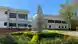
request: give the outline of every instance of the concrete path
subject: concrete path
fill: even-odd
[[[68,34],[74,36],[78,36],[78,31],[63,31],[60,33],[64,34]]]
[[[59,31],[56,33],[66,34],[74,36],[78,36],[78,31]],[[49,30],[44,30],[44,32],[47,32]]]

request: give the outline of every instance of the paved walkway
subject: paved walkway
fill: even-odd
[[[68,34],[74,36],[78,36],[78,31],[56,31],[59,33],[64,34]],[[49,30],[44,30],[44,32],[47,32]]]
[[[78,31],[63,31],[60,33],[64,34],[68,34],[74,36],[78,36]]]

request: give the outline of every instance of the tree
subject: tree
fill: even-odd
[[[61,16],[65,18],[64,19],[67,21],[68,25],[68,28],[71,29],[71,23],[73,15],[72,12],[73,14],[73,7],[70,5],[63,5],[65,4],[61,5],[62,9],[59,10],[61,11],[59,11]]]

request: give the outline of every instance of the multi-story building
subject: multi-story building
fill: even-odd
[[[28,20],[27,21],[28,18],[28,11],[27,10],[15,9],[7,7],[0,6],[0,28],[26,28],[28,24],[28,21],[27,23]]]
[[[44,20],[45,24],[43,24],[47,27],[44,28],[48,28],[57,29],[68,29],[68,25],[64,19],[63,17],[59,16],[48,15],[44,15]]]
[[[69,26],[68,20],[69,20],[68,18],[66,22],[66,20],[63,16],[57,15],[58,16],[54,16],[51,14],[43,14],[42,11],[41,7],[38,7],[37,14],[33,16],[32,27],[32,28],[37,29],[37,26],[39,29],[40,23],[41,23],[41,26],[42,24],[41,22],[44,22],[43,23],[43,28],[56,29],[70,29],[71,28],[73,30],[74,29],[75,31],[76,27],[78,27],[78,18],[77,14],[72,16],[71,19],[71,25],[70,26],[71,26],[70,28]],[[68,15],[68,17],[69,17],[69,16]],[[43,19],[44,20],[42,20],[42,19]]]
[[[60,16],[53,16],[53,15],[49,15],[49,14],[48,15],[43,15],[44,20],[43,20],[44,23],[43,24],[44,24],[43,28],[49,28],[49,29],[68,29],[68,24],[66,22],[63,17]],[[35,20],[33,21],[34,24],[33,25],[34,28],[36,28]],[[36,17],[36,15],[34,17]],[[33,18],[33,19],[35,19]]]

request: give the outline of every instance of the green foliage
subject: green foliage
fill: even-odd
[[[20,34],[20,33],[19,34],[16,34],[16,33],[18,33],[17,31],[16,33],[11,33],[11,35],[0,36],[0,44],[77,44],[78,43],[78,37],[68,37],[68,39],[66,39],[66,38],[64,39],[65,36],[69,36],[69,35],[63,35],[63,34],[60,34],[55,32],[55,33],[35,33],[35,34],[31,34],[31,32],[22,32],[23,34]],[[28,34],[28,33],[30,33]],[[14,34],[15,34],[15,35]],[[33,36],[34,35],[34,36]],[[36,40],[36,41],[35,40]]]
[[[8,35],[3,35],[5,36],[0,36],[0,43],[3,44],[17,44],[16,41],[14,41],[12,37]]]
[[[13,35],[22,35],[24,33],[20,32],[16,32],[12,33],[9,34]]]
[[[28,42],[32,39],[29,37],[24,35],[20,35],[18,36],[12,36],[17,43],[20,44],[28,44]]]
[[[43,38],[40,40],[40,44],[78,44],[78,38],[77,40],[74,36],[74,38],[70,37],[70,39],[66,39],[68,40],[64,39],[66,40],[58,39],[47,38]]]

